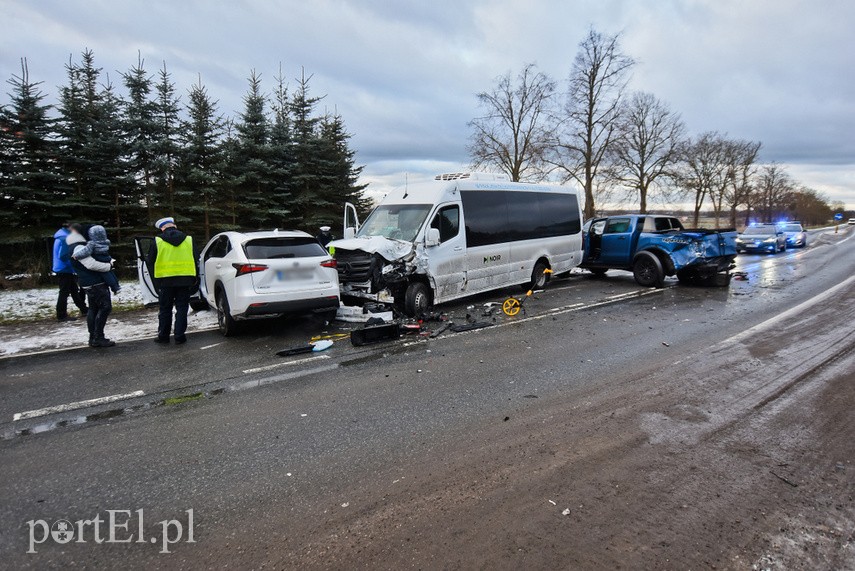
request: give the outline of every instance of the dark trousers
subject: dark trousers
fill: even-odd
[[[191,294],[191,288],[184,286],[163,286],[158,289],[159,301],[159,316],[158,337],[161,339],[168,339],[172,328],[173,308],[175,309],[175,315],[174,334],[175,338],[179,340],[185,337],[187,325],[187,319],[189,307],[189,301]]]
[[[70,296],[73,302],[81,312],[85,314],[87,310],[84,293],[80,289],[78,285],[77,276],[72,273],[58,273],[57,276],[59,287],[59,292],[56,307],[57,318],[62,319],[67,318],[67,313],[68,297]]]
[[[106,284],[100,284],[84,289],[86,293],[89,306],[87,314],[87,324],[89,332],[90,341],[104,339],[104,328],[108,318],[112,310],[112,306],[110,290]]]

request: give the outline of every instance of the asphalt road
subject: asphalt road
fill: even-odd
[[[774,255],[739,256],[739,269],[749,276],[725,289],[680,287],[671,279],[664,290],[643,290],[623,271],[599,280],[582,273],[557,281],[526,303],[527,314],[478,331],[356,349],[341,341],[326,353],[282,359],[273,352],[337,330],[313,319],[264,322],[242,338],[223,340],[214,332],[194,335],[182,348],[135,341],[109,350],[70,351],[0,361],[1,565],[13,568],[105,566],[119,557],[130,568],[264,567],[335,568],[616,568],[750,568],[853,568],[855,516],[855,319],[855,238],[849,228],[843,234],[815,233],[808,248]],[[110,510],[145,510],[146,543],[111,544],[43,542],[29,555],[29,520],[89,519]],[[194,543],[177,542],[166,555],[148,541],[162,519],[183,518],[193,509]],[[118,402],[82,405],[14,422],[14,415],[91,399],[136,394]],[[499,292],[445,308],[456,320],[511,292]]]

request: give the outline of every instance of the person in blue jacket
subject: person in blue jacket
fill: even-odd
[[[79,288],[77,276],[71,264],[70,253],[66,240],[69,233],[67,222],[54,234],[52,269],[57,276],[59,291],[56,307],[56,316],[58,321],[71,321],[77,319],[68,315],[68,298],[70,297],[79,310],[82,316],[86,316],[88,310],[83,292]]]

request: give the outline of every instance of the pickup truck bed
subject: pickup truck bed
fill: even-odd
[[[620,269],[632,271],[640,285],[661,287],[666,276],[676,275],[682,284],[728,286],[737,251],[735,230],[685,229],[676,217],[651,215],[623,215],[594,219],[586,223],[584,230],[584,255],[582,267],[601,275],[610,269]]]

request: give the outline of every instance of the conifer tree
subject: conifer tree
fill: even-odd
[[[182,124],[183,144],[179,168],[180,174],[180,190],[176,190],[177,214],[189,223],[190,228],[201,228],[206,239],[210,238],[212,226],[223,217],[222,202],[219,198],[219,177],[218,168],[221,163],[219,144],[223,122],[217,111],[217,102],[212,100],[200,79],[190,90],[186,111],[189,118]]]
[[[155,120],[157,126],[154,149],[155,157],[155,170],[156,194],[160,199],[159,207],[166,210],[170,215],[175,215],[175,170],[180,148],[178,138],[181,124],[179,115],[180,101],[173,82],[164,62],[159,74],[159,79],[156,85]]]
[[[298,227],[291,214],[290,204],[292,199],[290,180],[294,167],[294,159],[293,155],[290,108],[290,102],[287,87],[280,65],[279,74],[274,78],[276,82],[276,88],[273,95],[272,108],[273,117],[271,122],[269,142],[269,160],[271,185],[266,209],[272,225],[278,227]]]
[[[321,191],[325,206],[317,210],[316,217],[325,216],[334,220],[340,214],[342,205],[347,201],[355,205],[361,217],[366,216],[371,208],[371,201],[363,196],[366,184],[358,184],[358,179],[364,167],[355,165],[355,151],[350,148],[349,143],[351,136],[347,131],[342,116],[336,112],[323,117],[320,127],[320,137],[322,144],[322,164],[323,186]],[[310,222],[323,223],[322,219]]]
[[[155,118],[157,111],[157,105],[151,98],[153,88],[152,79],[144,69],[144,61],[138,53],[138,63],[121,76],[129,97],[124,106],[124,118],[128,150],[128,165],[136,186],[139,190],[139,200],[145,202],[148,225],[153,222],[153,209],[159,198],[156,193],[157,147],[159,135],[158,130],[159,126]]]
[[[41,82],[31,82],[26,59],[21,59],[21,75],[14,75],[8,82],[12,89],[10,96],[11,104],[0,112],[0,123],[2,127],[2,182],[3,224],[9,228],[28,229],[30,233],[48,230],[59,223],[66,214],[57,191],[60,184],[60,177],[55,165],[56,146],[52,136],[53,120],[48,116],[51,106],[44,103],[46,96],[40,89]]]
[[[273,168],[271,164],[269,143],[270,131],[269,121],[265,113],[265,97],[261,89],[260,76],[252,69],[249,79],[249,89],[244,98],[244,109],[235,125],[238,143],[233,170],[236,174],[234,183],[240,202],[239,218],[242,225],[250,227],[261,228],[271,224],[271,217],[269,213],[271,193],[275,185]]]
[[[306,230],[314,231],[317,217],[313,215],[317,208],[328,204],[319,195],[319,189],[322,185],[321,172],[322,142],[318,135],[319,118],[315,114],[315,107],[322,98],[309,96],[309,84],[312,76],[306,77],[304,70],[299,80],[296,91],[291,100],[292,136],[293,155],[295,162],[291,178],[292,201],[291,201],[293,216]]]
[[[98,143],[98,126],[102,109],[102,98],[98,81],[102,70],[95,67],[93,51],[87,49],[82,53],[80,65],[70,58],[66,68],[68,83],[61,88],[58,126],[60,162],[66,182],[69,186],[66,203],[69,211],[69,217],[77,219],[102,222],[109,218],[111,209],[111,196],[103,195],[100,189],[96,189],[98,170],[102,165],[96,147]]]

